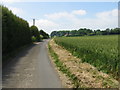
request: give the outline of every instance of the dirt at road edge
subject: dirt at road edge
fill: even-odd
[[[113,78],[109,76],[109,75],[97,70],[95,67],[87,63],[82,63],[80,59],[73,56],[70,52],[66,50],[62,47],[56,44],[53,39],[49,42],[49,43],[51,47],[54,51],[59,57],[59,60],[65,64],[69,69],[71,73],[75,74],[77,78],[78,78],[80,83],[80,87],[91,88],[118,88],[119,86],[119,82]],[[73,82],[69,80],[69,78],[59,71],[57,70],[65,87],[67,87],[72,88],[69,86],[73,86],[72,83]],[[63,75],[63,79],[62,77]],[[68,82],[70,83],[67,83]]]

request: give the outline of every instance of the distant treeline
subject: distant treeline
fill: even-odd
[[[49,35],[45,32],[42,30],[40,30],[40,32],[36,26],[31,26],[30,29],[31,34],[32,38],[32,41],[37,41],[38,42],[42,40],[43,39],[48,39],[49,37]]]
[[[2,52],[3,56],[4,56],[9,53],[10,53],[15,50],[25,45],[32,43],[32,38],[34,35],[34,41],[41,41],[41,39],[48,38],[49,38],[49,35],[42,30],[40,31],[37,30],[39,29],[35,26],[31,26],[30,28],[28,22],[17,16],[12,13],[12,11],[10,11],[7,7],[1,6],[0,7],[1,9],[2,7]]]
[[[58,31],[54,31],[51,33],[51,37],[57,36],[61,37],[62,36],[68,36],[68,37],[72,36],[70,37],[75,36],[82,36],[86,35],[90,36],[97,35],[111,35],[120,34],[120,28],[111,29],[107,28],[108,29],[101,31],[103,30],[93,30],[85,28],[82,28],[78,30],[66,30]]]

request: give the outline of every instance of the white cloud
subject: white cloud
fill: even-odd
[[[88,19],[78,19],[78,20],[74,21],[74,24],[76,28],[82,28],[85,27],[85,28],[90,28],[90,29],[103,29],[103,30],[107,28],[114,28],[117,27],[117,18],[112,18],[112,17],[111,18],[107,18],[108,19],[94,18],[93,20],[92,18],[88,18]],[[111,19],[112,18],[112,19]]]
[[[50,18],[55,20],[53,21],[58,24],[59,27],[56,26],[54,29],[56,30],[60,29],[58,30],[69,30],[83,28],[98,29],[103,29],[103,30],[107,28],[114,28],[118,26],[118,10],[116,9],[112,9],[114,10],[101,12],[95,14],[94,18],[84,18],[76,17],[75,15],[67,13],[59,13],[48,15],[47,18]],[[67,17],[67,21],[66,19]],[[56,21],[55,19],[56,18]]]
[[[73,15],[67,12],[58,12],[60,13],[47,14],[44,16],[50,19],[54,19],[52,20],[63,18],[70,18],[75,17]]]
[[[24,0],[2,0],[3,3],[11,3],[23,1]]]
[[[11,10],[13,14],[17,14],[16,15],[21,17],[21,16],[25,14],[24,10],[20,8],[15,7],[8,5],[3,5],[6,7],[10,10]]]
[[[50,32],[56,28],[56,29],[60,26],[54,22],[44,19],[40,19],[35,21],[35,25],[37,26],[39,30],[42,29],[46,31],[46,32],[50,34]],[[34,25],[33,24],[33,22],[31,21],[29,21],[30,26]]]
[[[20,15],[24,14],[24,11],[22,9],[14,7],[8,7],[14,14],[19,15]]]
[[[74,29],[76,26],[77,29],[85,27],[87,28],[96,29],[100,29],[113,28],[118,27],[118,10],[116,9],[114,9],[110,11],[106,11],[97,13],[95,17],[93,18],[77,18],[71,19],[72,21],[70,22],[73,22],[74,27],[75,25]]]
[[[18,1],[27,2],[119,2],[119,0],[1,0],[4,2],[20,2]]]
[[[114,10],[102,12],[96,13],[94,18],[84,18],[76,17],[73,13],[71,14],[67,12],[53,13],[55,14],[44,15],[48,18],[46,19],[44,19],[36,20],[36,26],[40,29],[38,30],[42,29],[46,31],[46,32],[50,34],[53,30],[72,30],[82,28],[98,29],[103,29],[103,30],[107,28],[114,28],[118,26],[118,21],[117,23],[118,18],[117,13],[118,15],[118,10],[116,9],[112,9]],[[31,24],[32,26],[32,21],[30,22]]]
[[[100,18],[105,18],[114,17],[118,16],[118,9],[114,9],[110,11],[101,12],[96,14],[97,17]]]
[[[59,26],[57,24],[51,21],[43,19],[39,19],[41,20],[36,20],[36,24],[44,27],[54,27]]]
[[[45,17],[47,17],[49,19],[53,19],[54,20],[64,18],[68,19],[69,18],[74,18],[76,14],[77,15],[85,15],[86,13],[86,11],[84,10],[73,10],[73,11],[69,13],[70,12],[61,12],[50,14],[46,14]]]
[[[86,11],[84,10],[74,10],[73,12],[72,10],[72,14],[79,15],[86,15]]]

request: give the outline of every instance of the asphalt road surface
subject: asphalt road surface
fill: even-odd
[[[37,43],[33,45],[32,45],[19,53],[10,63],[3,68],[2,79],[3,88],[61,88],[61,82],[59,78],[57,73],[51,63],[48,54],[48,50],[46,46],[47,46],[48,40],[44,40],[43,42]]]

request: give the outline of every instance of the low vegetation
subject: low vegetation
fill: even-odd
[[[118,35],[109,35],[107,36],[93,36],[77,37],[59,37],[55,38],[55,42],[59,45],[70,51],[71,53],[81,59],[82,59],[83,62],[87,62],[93,65],[99,69],[97,70],[102,70],[103,72],[111,74],[114,78],[119,79],[120,73],[119,68],[120,68],[119,64],[120,66],[120,61],[118,57]]]
[[[64,65],[64,63],[60,61],[58,56],[53,50],[50,45],[48,45],[49,51],[51,55],[51,56],[54,60],[54,62],[59,69],[59,70],[65,74],[72,80],[74,84],[74,88],[78,88],[80,84],[79,85],[79,81],[77,77],[68,70],[70,69],[65,66],[67,65]]]
[[[50,39],[49,45],[49,49],[50,53],[53,58],[54,63],[55,63],[59,70],[60,71],[66,75],[69,79],[66,79],[65,80],[68,80],[63,82],[68,82],[68,83],[64,84],[67,86],[71,88],[73,87],[77,88],[87,88],[85,89],[90,88],[118,88],[119,82],[109,75],[100,71],[96,68],[88,63],[80,61],[82,60],[72,55],[70,52],[54,42],[53,38],[51,41]],[[69,80],[73,82],[71,83],[69,83],[69,81]],[[63,79],[65,78],[60,78]],[[62,81],[64,80],[62,80],[60,80]],[[72,87],[70,87],[71,85]]]

